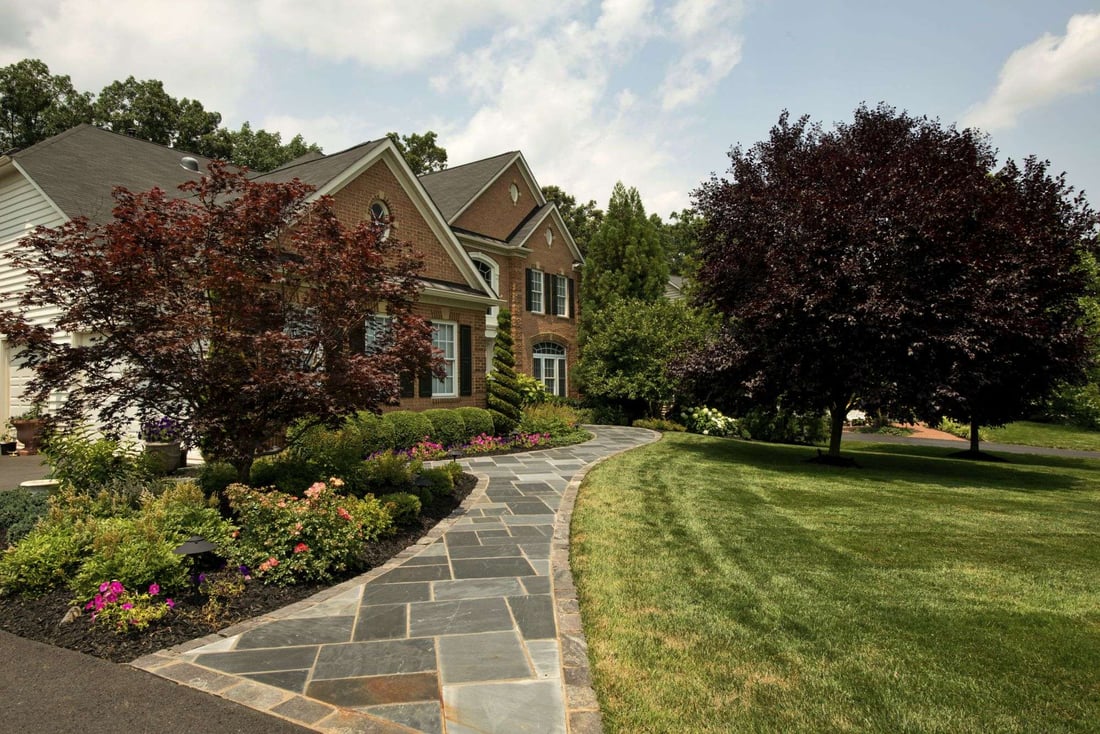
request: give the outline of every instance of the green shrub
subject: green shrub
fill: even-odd
[[[394,449],[399,450],[405,450],[411,448],[431,434],[432,428],[432,422],[422,414],[409,411],[393,411],[382,417],[394,427]]]
[[[546,390],[545,386],[541,381],[534,377],[526,374],[517,372],[516,377],[517,390],[521,398],[521,407],[524,408],[531,406],[542,404],[551,398],[551,394]]]
[[[421,513],[422,503],[416,495],[406,492],[397,492],[378,497],[378,501],[382,503],[393,520],[394,524],[400,526],[407,526],[416,524]]]
[[[522,433],[531,433],[548,434],[555,439],[571,435],[576,432],[578,417],[576,410],[566,404],[545,403],[533,406],[524,409],[518,430]]]
[[[97,521],[93,540],[78,569],[69,581],[69,587],[79,600],[91,599],[104,581],[117,580],[129,588],[144,588],[155,582],[167,588],[181,588],[186,585],[188,572],[183,556],[174,554],[173,550],[180,542],[168,539],[150,523],[137,518],[108,518]]]
[[[200,536],[215,544],[223,555],[232,541],[232,533],[235,529],[219,512],[217,499],[213,497],[208,499],[198,485],[192,482],[180,482],[168,487],[158,496],[145,496],[139,517],[140,521],[163,536],[175,547],[194,535]]]
[[[467,431],[462,442],[467,442],[480,435],[493,435],[494,429],[492,414],[487,409],[472,407],[462,407],[455,409],[462,417]]]
[[[40,523],[16,545],[4,551],[0,558],[0,589],[26,596],[38,596],[65,583],[78,566],[81,559],[82,545],[77,533],[71,525]]]
[[[319,478],[339,477],[353,482],[358,480],[359,465],[364,455],[363,440],[355,422],[347,421],[340,429],[331,429],[319,424],[291,432],[291,447],[286,453],[290,458],[311,466],[310,473]]]
[[[349,419],[359,432],[364,456],[393,449],[395,440],[393,424],[382,417],[366,411],[360,411]]]
[[[423,504],[429,504],[439,499],[453,495],[454,489],[454,477],[446,466],[421,469],[415,483],[417,489],[422,491],[421,499]]]
[[[829,435],[829,426],[827,418],[822,414],[805,414],[781,408],[773,409],[757,408],[746,413],[739,421],[740,430],[751,440],[779,443],[810,445],[825,442]]]
[[[604,403],[591,404],[588,409],[590,413],[590,422],[599,425],[628,425],[630,420],[626,410],[621,405]]]
[[[414,473],[419,470],[420,462],[416,461],[410,461],[407,456],[390,451],[386,451],[363,462],[366,490],[376,495],[410,490],[412,486]]]
[[[318,483],[309,488],[301,499],[279,492],[261,491],[237,484],[228,488],[230,503],[241,519],[242,526],[237,542],[230,548],[234,563],[247,565],[262,582],[284,585],[313,581],[331,581],[336,573],[363,567],[362,550],[364,543],[371,542],[392,530],[392,519],[384,506],[374,497],[359,498],[337,494],[338,482]]]
[[[91,427],[81,427],[65,433],[56,432],[51,434],[42,449],[52,469],[52,476],[60,482],[87,491],[106,483],[123,481],[144,482],[151,481],[155,474],[154,468],[144,453],[134,444],[99,436]]]
[[[7,544],[14,544],[27,535],[41,517],[47,512],[47,496],[45,492],[28,490],[24,488],[17,488],[9,491],[0,491],[0,529],[6,531]]]
[[[966,440],[970,440],[970,425],[957,422],[949,418],[943,418],[936,427],[939,430]],[[990,441],[988,433],[984,431],[979,427],[979,441]]]
[[[207,496],[219,496],[230,484],[237,482],[237,471],[231,464],[221,462],[204,463],[199,469],[197,477],[198,484]]]
[[[522,397],[519,392],[515,369],[515,360],[511,330],[511,314],[508,308],[501,308],[498,312],[498,325],[493,347],[492,369],[486,381],[487,395],[487,407],[492,416],[494,427],[494,434],[500,436],[508,435],[514,431],[521,417]]]
[[[693,433],[718,437],[744,437],[737,419],[725,415],[716,409],[705,406],[685,409],[681,415],[686,429]]]
[[[687,430],[685,426],[681,424],[671,420],[655,418],[645,418],[633,421],[633,426],[657,431],[668,432],[684,432]]]
[[[313,464],[284,452],[274,456],[258,458],[253,464],[250,476],[250,484],[255,487],[274,487],[281,491],[301,496],[308,487],[317,481],[328,478],[320,468]]]
[[[442,409],[430,409],[421,413],[431,422],[432,428],[430,438],[444,447],[448,448],[462,444],[466,439],[466,426],[462,417],[456,410]]]

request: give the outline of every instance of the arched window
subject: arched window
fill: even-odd
[[[553,342],[540,342],[533,347],[533,376],[541,382],[551,394],[565,397],[567,390],[566,348]]]
[[[386,224],[385,228],[382,234],[382,241],[388,239],[390,232],[390,213],[387,205],[381,200],[374,200],[370,206],[370,211],[372,222],[381,222]]]
[[[485,283],[489,286],[493,295],[499,294],[499,267],[493,259],[480,253],[472,253],[471,259]],[[490,321],[495,324],[498,308],[494,306],[489,313]]]

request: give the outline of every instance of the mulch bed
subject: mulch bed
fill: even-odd
[[[306,584],[290,587],[268,586],[253,580],[247,585],[244,593],[228,602],[226,612],[213,627],[199,619],[199,611],[205,601],[201,595],[173,595],[176,607],[168,617],[143,632],[117,634],[109,629],[92,626],[86,614],[69,623],[59,624],[72,605],[72,593],[64,588],[35,599],[28,599],[16,595],[0,597],[0,629],[22,637],[88,654],[115,662],[128,662],[147,654],[204,636],[244,620],[264,614],[309,597],[333,584]],[[335,579],[337,583],[381,565],[416,541],[460,505],[476,485],[476,477],[464,473],[456,482],[454,495],[425,509],[419,526],[402,529],[398,534],[371,544],[364,552],[368,567]]]

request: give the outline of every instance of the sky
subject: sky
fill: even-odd
[[[78,89],[96,92],[118,78],[160,79],[173,97],[198,99],[233,129],[246,121],[289,138],[298,133],[332,153],[387,134],[435,131],[453,166],[512,150],[521,150],[538,180],[605,208],[616,180],[638,189],[649,212],[665,216],[691,204],[691,191],[712,175],[726,172],[730,148],[763,140],[784,109],[826,124],[848,121],[858,104],[884,102],[909,113],[984,131],[1003,159],[1037,155],[1100,209],[1100,3],[1074,0],[602,0],[188,0],[0,0],[0,66],[38,57],[56,74],[68,74]]]

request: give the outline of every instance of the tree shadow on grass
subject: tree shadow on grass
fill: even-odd
[[[1015,492],[1087,491],[1095,488],[1079,478],[1063,473],[1043,471],[1041,467],[1082,470],[1095,469],[1097,464],[1058,457],[1023,455],[1009,463],[968,461],[950,458],[951,449],[921,446],[873,445],[843,454],[858,458],[859,468],[848,468],[809,462],[817,455],[817,447],[770,444],[729,439],[695,440],[687,439],[677,441],[677,448],[697,455],[702,459],[719,462],[734,462],[770,471],[831,480],[842,477],[853,486],[863,485],[869,490],[884,489],[890,480],[935,485],[950,489],[965,487]]]

